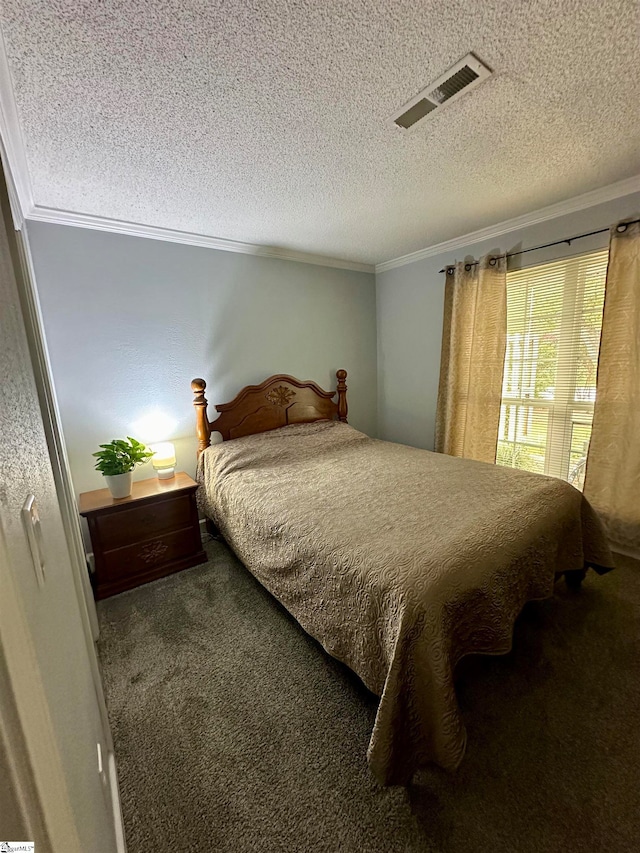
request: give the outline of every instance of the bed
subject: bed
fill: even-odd
[[[550,597],[560,573],[577,587],[589,566],[602,574],[614,566],[601,523],[581,492],[560,480],[372,439],[347,424],[346,371],[337,372],[337,394],[282,374],[243,389],[232,402],[216,406],[217,420],[208,421],[204,380],[193,380],[199,447],[198,479],[200,507],[249,570],[323,647],[353,670],[380,700],[367,754],[370,768],[381,784],[407,784],[417,769],[432,761],[451,771],[459,765],[465,751],[466,735],[454,690],[454,669],[461,658],[472,653],[501,654],[510,650],[514,621],[527,601]],[[223,437],[220,443],[209,445],[214,431]]]

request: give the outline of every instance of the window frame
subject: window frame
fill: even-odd
[[[530,368],[537,356],[526,350],[534,343],[525,339],[536,334],[531,331],[531,322],[526,320],[521,333],[508,334],[501,399],[501,431],[498,436],[498,445],[512,447],[512,461],[517,446],[544,451],[544,474],[567,480],[572,470],[572,448],[575,425],[591,427],[593,419],[594,400],[575,400],[579,366],[578,354],[584,324],[577,321],[576,312],[583,310],[589,267],[588,262],[581,266],[580,261],[601,255],[605,250],[600,249],[567,258],[567,265],[562,274],[562,296],[557,334],[560,343],[557,357],[553,399],[535,397],[535,375]],[[537,410],[547,412],[546,438],[543,444],[524,441],[517,435],[526,435],[521,426],[522,417],[532,418]],[[534,282],[528,278],[523,284],[525,288],[523,316],[527,316]],[[517,359],[513,357],[515,334],[522,334],[521,349]],[[555,259],[525,269],[545,268],[565,259]],[[509,295],[509,277],[526,271],[519,269],[507,272],[507,299]],[[507,436],[512,432],[509,423],[514,416],[513,440]],[[509,386],[518,391],[517,395],[508,393]],[[513,366],[508,375],[509,360]]]

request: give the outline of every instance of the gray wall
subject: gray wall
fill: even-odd
[[[626,197],[507,234],[499,238],[471,245],[455,252],[428,258],[378,274],[376,278],[378,345],[378,436],[382,438],[432,450],[433,445],[442,334],[442,316],[445,276],[439,272],[446,264],[470,255],[476,258],[489,252],[514,252],[608,226],[620,219],[640,214],[640,192]],[[579,240],[570,246],[562,245],[538,251],[513,259],[510,269],[606,247],[609,235],[603,234]]]
[[[382,273],[376,277],[366,274],[36,222],[28,225],[49,350],[76,491],[101,487],[102,479],[94,470],[91,454],[99,443],[128,433],[147,441],[169,439],[176,444],[179,467],[193,474],[195,463],[194,423],[189,382],[195,375],[206,378],[210,403],[228,401],[245,384],[260,381],[271,373],[287,372],[334,388],[336,368],[348,369],[350,422],[370,435],[432,449],[440,357],[444,276],[438,272],[447,262],[492,251],[516,251],[606,226],[623,217],[640,213],[640,192],[589,209]],[[530,264],[606,246],[606,234],[522,256],[520,263]],[[138,478],[154,475],[148,464],[135,472]],[[145,423],[156,415],[157,436]]]
[[[92,453],[100,443],[129,434],[144,441],[174,440],[180,469],[194,474],[196,445],[190,380],[199,375],[207,380],[209,405],[230,400],[244,386],[281,372],[316,381],[327,389],[335,387],[335,370],[348,369],[349,420],[355,427],[375,435],[377,406],[375,288],[374,275],[274,259],[257,257],[65,226],[29,221],[28,229],[51,363],[76,492],[103,487],[102,476],[93,470]],[[137,479],[154,476],[149,463],[136,471]],[[160,427],[157,435],[145,425],[150,417]]]

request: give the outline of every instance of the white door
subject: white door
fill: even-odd
[[[34,838],[36,851],[53,850],[68,853],[114,853],[123,849],[117,792],[110,772],[113,768],[110,741],[94,680],[95,662],[93,645],[86,638],[86,618],[81,611],[50,461],[18,295],[10,246],[10,217],[5,186],[1,186],[3,220],[0,229],[0,666],[6,688],[0,700],[0,729],[13,761],[12,783],[25,786],[18,794],[26,806],[26,824],[42,837]],[[0,837],[4,837],[2,817],[0,813]]]

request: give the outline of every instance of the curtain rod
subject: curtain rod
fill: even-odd
[[[535,247],[529,248],[518,252],[508,253],[501,257],[509,258],[521,255],[533,251],[539,250],[557,245],[565,244],[571,245],[572,241],[610,231],[608,227],[577,235],[573,237],[555,241]],[[640,218],[626,222],[620,223],[616,230],[621,233],[625,231],[628,226],[640,222]],[[450,269],[454,266],[450,264],[438,272],[445,273]],[[479,261],[466,263],[467,268],[478,265]]]

